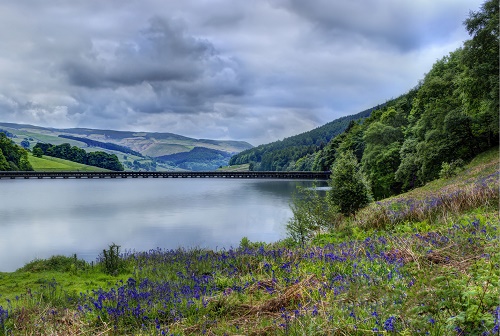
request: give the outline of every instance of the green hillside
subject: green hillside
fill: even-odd
[[[299,162],[301,158],[310,156],[319,150],[333,138],[344,131],[352,121],[368,117],[373,110],[381,106],[365,110],[357,114],[340,118],[315,129],[301,134],[286,138],[282,140],[258,146],[244,151],[233,156],[228,164],[232,165],[249,164],[252,170],[261,171],[278,171],[311,170],[313,157],[309,160],[303,159]]]
[[[165,163],[189,170],[196,171],[207,171],[216,170],[217,168],[226,164],[231,156],[229,153],[217,150],[201,147],[195,147],[188,152],[177,153],[156,158],[161,162],[165,162]]]
[[[28,158],[30,163],[35,171],[108,171],[108,170],[96,167],[86,165],[62,159],[48,156],[44,156],[41,158],[35,157],[30,154]]]

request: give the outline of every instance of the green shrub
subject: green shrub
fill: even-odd
[[[116,275],[125,269],[125,264],[124,260],[120,257],[120,246],[113,243],[109,246],[108,251],[104,249],[102,253],[99,257],[103,270],[107,274],[112,275]]]
[[[341,154],[332,167],[332,173],[330,183],[332,188],[329,192],[329,198],[332,204],[338,207],[340,212],[344,215],[349,215],[353,214],[358,210],[368,204],[372,201],[372,197],[369,185],[366,178],[360,169],[357,159],[351,150]]]
[[[21,271],[34,272],[44,272],[48,271],[63,272],[73,272],[77,270],[81,270],[85,269],[89,265],[83,260],[79,260],[75,254],[71,257],[59,255],[53,256],[48,259],[37,259],[30,262],[20,269]]]
[[[465,163],[462,159],[457,159],[459,160],[452,161],[451,163],[445,162],[442,163],[441,169],[439,173],[439,177],[442,178],[450,178],[456,175],[462,170]]]

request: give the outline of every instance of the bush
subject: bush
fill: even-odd
[[[59,255],[53,256],[48,259],[37,259],[30,262],[19,270],[30,272],[45,272],[49,271],[62,272],[67,272],[72,271],[81,270],[85,269],[88,265],[84,260],[79,260],[75,254],[71,257]]]
[[[341,154],[332,167],[332,173],[330,183],[332,188],[329,192],[329,199],[333,205],[338,206],[340,212],[344,215],[349,215],[353,214],[358,210],[368,204],[372,201],[372,197],[370,188],[366,178],[360,169],[357,159],[351,150]]]
[[[286,225],[288,235],[296,242],[303,246],[313,236],[317,233],[323,230],[328,230],[336,226],[341,219],[337,207],[321,196],[316,190],[310,189],[299,188],[299,192],[293,196],[293,200],[291,206],[293,216]]]
[[[102,266],[105,273],[111,275],[118,275],[122,271],[123,271],[125,267],[125,261],[121,258],[120,253],[120,246],[113,243],[109,246],[108,251],[104,249],[102,253],[99,257],[99,260]]]
[[[453,161],[450,163],[447,162],[443,162],[441,168],[439,175],[440,178],[450,178],[456,175],[462,170],[465,163],[462,159],[458,159],[458,160]]]

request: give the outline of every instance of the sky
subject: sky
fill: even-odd
[[[246,141],[254,145],[271,142],[307,131],[343,116],[354,114],[401,95],[418,84],[436,61],[462,45],[469,38],[463,24],[470,11],[478,11],[483,1],[474,0],[114,0],[1,0],[0,8],[0,121],[60,128],[80,127],[135,131],[168,132],[196,138]]]

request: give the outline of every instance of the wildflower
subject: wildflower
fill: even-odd
[[[390,331],[395,331],[394,323],[396,319],[394,316],[390,316],[384,323],[384,329],[387,331],[392,332]]]

